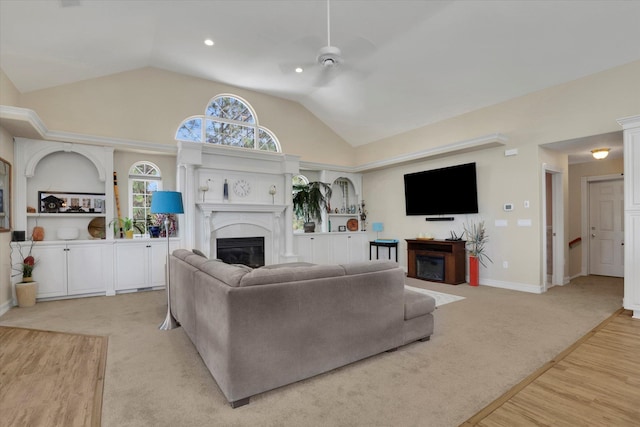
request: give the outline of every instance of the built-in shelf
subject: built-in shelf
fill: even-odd
[[[26,216],[29,217],[55,217],[59,218],[66,217],[70,218],[83,217],[106,217],[106,214],[102,213],[44,213],[27,213]]]

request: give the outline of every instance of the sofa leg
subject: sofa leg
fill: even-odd
[[[246,405],[250,403],[250,397],[248,397],[246,398],[230,402],[230,404],[233,409]]]
[[[394,352],[398,350],[398,347],[394,348],[387,350],[385,351],[388,353]]]
[[[430,336],[425,337],[418,340],[421,342],[425,342],[430,340]]]

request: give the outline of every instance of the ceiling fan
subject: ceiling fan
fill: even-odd
[[[318,55],[316,59],[317,63],[324,68],[332,68],[340,65],[343,61],[341,50],[337,47],[331,45],[331,38],[330,15],[330,0],[327,0],[327,45],[321,48]]]
[[[305,64],[298,63],[294,64],[281,64],[281,69],[285,72],[291,72],[294,68],[298,67],[302,70],[309,70],[316,77],[313,83],[314,86],[319,87],[325,86],[338,75],[338,69],[341,73],[357,71],[353,64],[358,58],[361,58],[374,50],[373,44],[361,37],[353,37],[353,40],[344,48],[348,51],[349,61],[345,61],[341,49],[331,44],[331,9],[330,0],[327,0],[327,44],[318,50],[316,55],[315,62],[308,62]],[[311,48],[306,41],[310,38],[304,38],[306,48]],[[315,43],[319,43],[316,38]]]

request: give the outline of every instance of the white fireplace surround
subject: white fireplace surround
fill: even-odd
[[[264,237],[265,255],[265,265],[274,264],[286,261],[279,255],[285,252],[283,245],[286,240],[286,231],[284,215],[287,205],[209,203],[197,203],[201,223],[199,227],[202,231],[198,245],[208,257],[215,257],[217,252],[215,239],[222,238],[253,237]]]
[[[293,252],[292,207],[292,178],[299,170],[299,157],[280,153],[266,152],[179,141],[177,161],[178,165],[178,191],[182,192],[185,211],[181,226],[184,248],[198,249],[211,258],[216,257],[216,238],[265,237],[265,265],[294,261],[298,258]],[[246,183],[250,190],[243,194],[236,194],[234,184],[239,181]],[[225,181],[228,185],[227,195],[222,191]]]

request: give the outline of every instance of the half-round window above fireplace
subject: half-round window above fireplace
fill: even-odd
[[[203,115],[191,116],[183,121],[176,132],[176,140],[209,143],[226,146],[275,152],[281,152],[280,145],[273,133],[265,127],[259,125],[257,115],[248,102],[234,95],[222,94],[211,99],[207,106]]]

